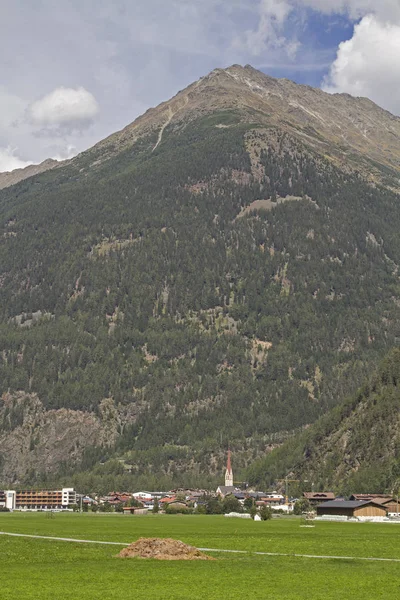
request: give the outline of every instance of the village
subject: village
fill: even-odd
[[[336,495],[332,492],[305,492],[299,497],[290,497],[276,491],[261,491],[247,486],[243,489],[234,485],[230,451],[228,451],[224,485],[219,485],[215,491],[200,489],[188,489],[180,488],[167,491],[112,491],[105,496],[80,494],[72,488],[64,488],[57,490],[0,490],[0,511],[89,512],[113,512],[131,515],[144,515],[148,513],[187,514],[222,514],[244,518],[253,518],[266,520],[279,515],[304,515],[309,519],[340,521],[352,520],[365,521],[379,521],[400,520],[399,498],[391,494],[377,493],[354,493],[347,498]]]

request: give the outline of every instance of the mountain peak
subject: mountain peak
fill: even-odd
[[[147,111],[126,127],[95,146],[96,163],[100,152],[102,162],[121,150],[130,146],[140,139],[150,135],[157,136],[154,146],[158,148],[170,129],[178,128],[204,115],[232,111],[244,122],[256,122],[258,127],[278,128],[310,146],[315,151],[353,170],[360,170],[366,178],[382,179],[373,164],[378,163],[398,174],[400,170],[400,119],[364,98],[355,98],[347,94],[330,94],[316,88],[295,83],[287,79],[277,79],[258,70],[248,64],[244,66],[234,64],[226,68],[217,68],[177,93],[174,97]]]

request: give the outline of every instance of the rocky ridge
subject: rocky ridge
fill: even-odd
[[[400,119],[375,104],[367,98],[356,98],[346,94],[329,94],[319,89],[297,84],[287,79],[275,79],[249,66],[233,65],[225,69],[216,69],[178,93],[170,100],[150,109],[131,124],[93,147],[89,152],[102,155],[101,162],[111,157],[144,136],[154,134],[161,136],[166,126],[178,128],[198,117],[221,110],[237,109],[241,111],[242,119],[264,124],[269,128],[274,126],[290,134],[336,164],[362,172],[367,179],[382,181],[381,167],[386,167],[394,177],[400,168]],[[159,136],[153,145],[155,150],[160,140]]]
[[[16,169],[12,171],[0,173],[0,190],[11,186],[30,177],[34,176],[54,168],[60,165],[59,161],[51,159],[47,159],[40,164],[34,165],[30,165],[24,168],[20,169]]]

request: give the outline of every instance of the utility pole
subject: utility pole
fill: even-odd
[[[288,486],[289,482],[298,482],[301,480],[295,479],[290,479],[286,476],[284,480],[278,480],[278,484],[279,483],[283,481],[285,482],[285,502],[287,505],[289,501],[288,492]]]

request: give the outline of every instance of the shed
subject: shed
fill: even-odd
[[[123,507],[123,512],[124,514],[141,515],[148,514],[148,509],[146,508],[139,508],[135,507],[131,506],[133,507]]]
[[[341,516],[358,518],[371,517],[386,517],[387,512],[385,507],[378,503],[371,501],[329,501],[323,503],[316,507],[317,512],[317,516]]]
[[[379,503],[386,509],[388,513],[396,515],[400,513],[400,503],[398,499],[393,499],[385,501]]]

